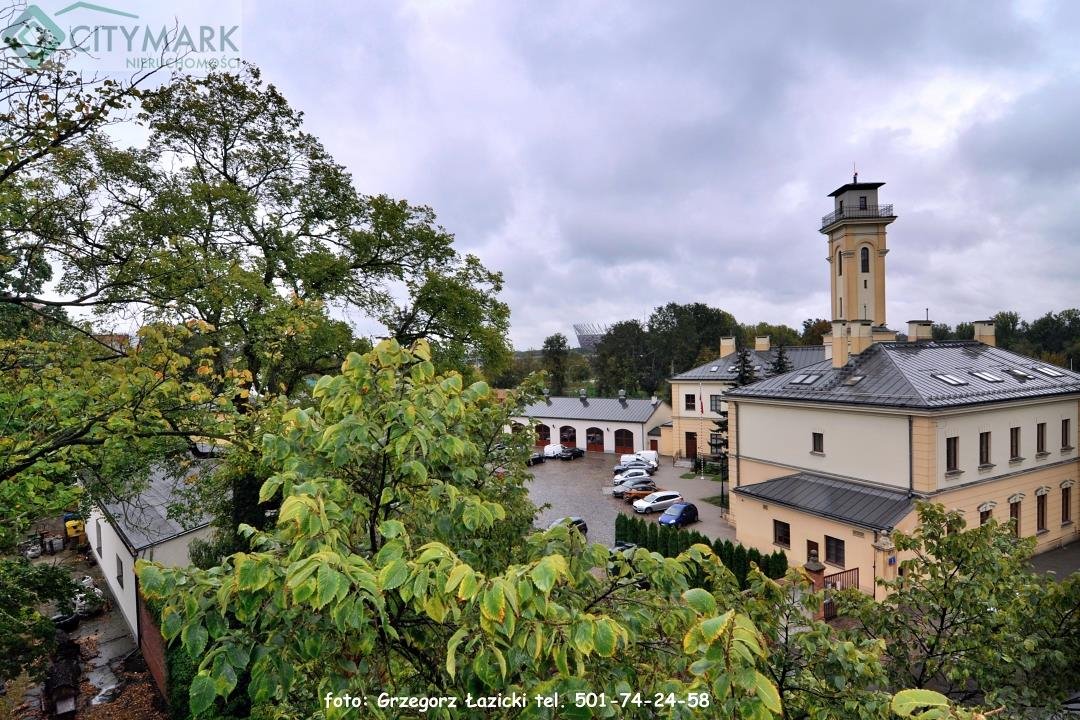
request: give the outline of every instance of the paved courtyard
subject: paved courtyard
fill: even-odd
[[[552,505],[539,513],[536,525],[545,528],[556,519],[567,516],[578,516],[584,518],[589,528],[588,537],[590,541],[608,545],[613,544],[615,519],[619,512],[634,516],[631,506],[611,495],[612,467],[618,463],[618,456],[598,453],[587,453],[585,457],[571,461],[550,460],[532,468],[534,479],[529,484],[530,498],[539,507],[546,503]],[[683,479],[679,477],[687,469],[673,467],[661,457],[661,465],[653,478],[659,488],[680,491],[686,500],[697,505],[701,521],[689,527],[711,538],[735,539],[735,528],[723,518],[721,508],[702,500],[702,498],[721,494],[721,483],[706,479]],[[654,522],[659,514],[640,516]]]
[[[1032,567],[1036,572],[1047,573],[1053,573],[1057,578],[1062,579],[1075,572],[1080,571],[1080,542],[1074,542],[1066,546],[1045,552],[1032,558],[1031,563]]]

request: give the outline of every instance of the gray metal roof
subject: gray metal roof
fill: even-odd
[[[974,341],[931,342],[894,342],[876,343],[840,368],[833,368],[830,360],[729,391],[726,397],[835,403],[850,405],[931,409],[956,407],[1080,393],[1080,374],[1013,352]],[[810,384],[794,384],[796,377],[810,373],[821,375]],[[963,384],[951,384],[937,376],[945,374],[954,376]],[[1050,376],[1034,368],[1050,368],[1058,376]],[[976,372],[990,373],[997,381],[979,377]],[[1007,370],[1021,371],[1031,377],[1018,377]]]
[[[655,405],[651,400],[637,399],[560,397],[550,397],[526,406],[521,415],[536,418],[565,419],[640,423],[647,422],[656,410],[665,403],[658,401]]]
[[[146,488],[136,496],[123,502],[106,503],[101,506],[110,523],[133,553],[160,544],[185,533],[208,526],[211,520],[211,515],[199,513],[184,521],[170,515],[170,506],[185,503],[182,488],[189,479],[208,469],[204,461],[189,468],[186,474],[166,472],[163,468],[155,468],[148,479]]]
[[[671,381],[706,381],[733,382],[737,375],[735,368],[739,354],[733,353],[674,376]],[[815,346],[785,346],[785,350],[794,370],[822,361],[825,356],[824,345]],[[778,348],[773,348],[767,351],[750,350],[751,360],[759,377],[763,377],[769,372],[769,368],[777,355]]]
[[[889,531],[912,510],[915,497],[906,491],[888,489],[806,472],[802,472],[754,484],[732,488],[735,493],[794,508],[801,511],[873,530]]]

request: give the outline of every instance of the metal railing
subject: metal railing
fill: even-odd
[[[885,205],[869,205],[864,208],[856,207],[847,207],[839,209],[822,217],[822,228],[841,220],[850,219],[885,218],[890,217],[894,217],[892,204]]]

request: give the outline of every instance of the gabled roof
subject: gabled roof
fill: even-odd
[[[203,461],[189,471],[186,477],[180,478],[174,473],[168,473],[162,468],[156,468],[151,472],[146,489],[130,500],[102,504],[101,508],[110,523],[132,554],[167,541],[179,536],[209,526],[211,515],[200,513],[185,523],[170,515],[170,506],[185,502],[181,491],[187,479],[209,469]]]
[[[650,400],[630,398],[625,399],[611,398],[549,397],[526,406],[521,414],[525,417],[640,423],[647,422],[658,408],[665,404],[661,400],[654,403]]]
[[[733,488],[734,493],[790,507],[808,513],[873,530],[889,531],[912,510],[916,497],[906,491],[889,489],[805,472],[801,472],[755,484]]]
[[[834,368],[828,360],[730,391],[726,394],[731,399],[747,398],[834,403],[854,405],[932,409],[956,407],[1080,393],[1080,374],[1013,352],[974,341],[876,343],[840,368]],[[819,375],[806,384],[793,382],[806,375]]]
[[[735,368],[738,358],[738,353],[732,353],[725,357],[717,359],[672,377],[671,381],[708,381],[733,382],[737,375]],[[824,345],[815,346],[785,346],[785,352],[795,370],[822,361],[825,356]],[[764,376],[768,371],[778,352],[778,348],[773,348],[767,351],[749,350],[751,360],[759,377]]]

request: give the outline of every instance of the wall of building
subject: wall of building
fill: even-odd
[[[740,518],[736,526],[737,540],[744,545],[754,547],[764,554],[783,549],[791,566],[801,566],[807,562],[807,540],[818,543],[819,560],[826,565],[825,575],[859,567],[859,588],[870,595],[874,593],[875,567],[885,565],[884,554],[874,549],[874,531],[859,529],[780,505],[764,503],[760,500],[745,497],[732,493],[732,511]],[[825,535],[844,541],[845,549],[845,561],[842,567],[825,562]],[[774,520],[786,522],[790,525],[790,547],[774,544]],[[884,568],[878,567],[879,575]]]
[[[715,431],[715,422],[720,418],[720,414],[711,410],[711,395],[721,395],[731,387],[730,383],[708,382],[672,382],[672,438],[674,445],[674,451],[680,457],[686,457],[686,433],[691,432],[697,435],[697,455],[709,454],[709,435]],[[695,410],[685,410],[685,398],[687,394],[695,396]],[[726,367],[725,363],[734,363],[735,355],[717,361],[717,366]]]
[[[133,636],[138,637],[136,582],[134,571],[135,560],[119,535],[102,512],[95,508],[90,514],[87,526],[88,539],[103,575],[116,602]],[[195,539],[209,539],[213,531],[211,527],[204,527],[174,538],[141,552],[141,557],[158,562],[169,567],[182,567],[191,564],[188,552],[189,543]],[[117,556],[122,566],[123,587],[117,579]]]
[[[90,514],[87,526],[88,537],[94,554],[114,600],[118,606],[124,619],[128,626],[133,637],[137,637],[137,620],[136,585],[134,573],[134,560],[119,535],[100,511],[95,508]],[[121,565],[123,580],[122,588],[117,578],[117,557]]]
[[[976,483],[939,493],[931,497],[931,501],[943,504],[948,510],[961,510],[969,527],[978,525],[980,521],[979,507],[987,503],[996,503],[991,511],[993,518],[1002,523],[1010,521],[1009,498],[1023,493],[1021,501],[1020,532],[1023,537],[1036,537],[1036,553],[1053,549],[1080,539],[1080,459],[1021,474],[988,482]],[[1046,531],[1039,533],[1037,527],[1037,490],[1047,488]],[[1070,483],[1071,522],[1062,524],[1062,485]]]
[[[936,447],[933,459],[935,473],[933,489],[945,490],[978,481],[987,481],[1041,469],[1062,461],[1077,459],[1077,442],[1071,442],[1071,448],[1061,450],[1061,419],[1069,419],[1071,432],[1077,427],[1077,400],[1058,400],[995,408],[983,408],[964,413],[939,416],[933,426]],[[959,438],[959,474],[947,474],[946,439],[953,436]],[[982,432],[991,432],[991,467],[979,468],[980,436]],[[1021,427],[1021,461],[1010,460],[1010,431],[1011,427]],[[1036,426],[1042,422],[1046,422],[1046,453],[1040,456],[1036,451]],[[925,467],[930,461],[920,459],[918,467]]]
[[[908,423],[907,416],[783,405],[770,405],[743,401],[738,403],[740,437],[738,451],[742,461],[757,460],[809,471],[863,479],[875,483],[907,488],[909,484]],[[815,431],[823,434],[824,452],[820,454],[812,452],[812,435]]]
[[[647,423],[629,423],[593,420],[575,420],[555,418],[535,418],[537,423],[548,425],[550,432],[551,444],[560,442],[560,430],[564,425],[574,428],[576,435],[576,446],[585,449],[586,445],[587,429],[595,427],[604,432],[604,453],[615,453],[615,431],[620,430],[629,430],[633,435],[633,450],[649,450],[649,438],[646,434],[654,428],[668,421],[671,417],[671,408],[661,401]],[[511,422],[528,423],[528,419],[521,417],[513,417]]]

